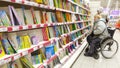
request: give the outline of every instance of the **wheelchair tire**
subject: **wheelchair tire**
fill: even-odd
[[[94,54],[93,57],[95,59],[99,59],[99,54]]]
[[[109,59],[113,57],[117,52],[119,47],[118,44],[119,43],[115,40],[113,39],[110,39],[106,40],[103,44],[102,42],[101,49],[101,53],[104,58]],[[112,51],[110,47],[112,47],[113,45],[116,49],[113,48],[113,50],[115,50],[112,54]],[[109,43],[112,42],[112,45],[107,44]],[[111,50],[111,54],[110,52]],[[105,53],[106,51],[106,55]],[[108,50],[105,50],[106,49]],[[110,56],[109,57],[109,55],[110,55]]]
[[[87,53],[89,49],[89,45],[85,50],[86,54]]]

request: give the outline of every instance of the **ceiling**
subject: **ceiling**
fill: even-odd
[[[90,0],[90,1],[101,1],[101,5],[102,7],[107,8],[108,5],[108,8],[110,8],[110,10],[114,10],[116,8],[116,5],[120,9],[120,0]],[[117,4],[118,1],[118,4]],[[117,5],[118,5],[118,6]]]

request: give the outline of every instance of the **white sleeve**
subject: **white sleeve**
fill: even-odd
[[[105,23],[101,21],[99,21],[96,25],[96,29],[93,30],[95,31],[93,31],[95,35],[100,34],[103,32],[106,27]]]

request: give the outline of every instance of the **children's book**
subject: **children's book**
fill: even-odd
[[[19,17],[18,16],[18,15],[14,7],[12,6],[7,6],[9,7],[10,15],[12,26],[18,25],[22,25],[22,23]]]
[[[40,24],[41,22],[41,15],[39,10],[35,10],[34,13],[35,11],[35,15],[38,22],[37,24]]]
[[[21,63],[19,59],[16,60],[9,63],[9,68],[24,68]]]
[[[54,1],[54,5],[57,9],[58,7],[58,0],[53,0]]]
[[[38,24],[38,20],[36,18],[33,7],[30,8],[33,20],[34,24]],[[38,13],[38,15],[39,15],[39,14]]]
[[[32,63],[30,63],[28,59],[25,57],[21,57],[20,60],[24,68],[34,68]]]
[[[3,46],[0,40],[0,57],[1,59],[4,55],[5,57],[5,52],[3,48]],[[3,34],[0,34],[0,38],[2,35]]]
[[[1,10],[0,13],[0,26],[10,26],[10,24],[11,26],[10,21],[5,11],[3,10]]]

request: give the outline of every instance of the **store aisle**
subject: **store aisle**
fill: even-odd
[[[84,56],[84,52],[80,55],[71,68],[120,68],[120,45],[119,48],[119,49],[116,55],[111,59],[107,59],[103,58],[100,54],[100,58],[97,60],[93,59],[95,58],[90,57],[86,57]],[[119,45],[120,44],[120,31],[118,30],[116,30],[114,37],[114,39],[118,41]]]

